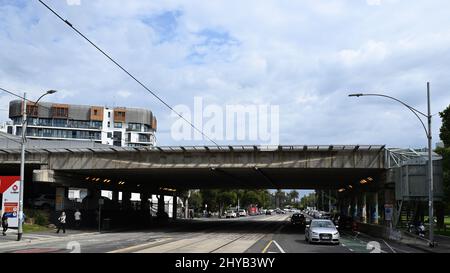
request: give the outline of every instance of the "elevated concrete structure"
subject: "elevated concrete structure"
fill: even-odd
[[[27,150],[27,164],[35,164],[47,172],[48,182],[57,182],[64,179],[84,183],[95,178],[111,180],[111,186],[124,181],[124,187],[173,188],[179,189],[200,188],[338,188],[346,185],[356,183],[362,178],[373,177],[379,180],[386,168],[384,146],[280,146],[273,148],[250,146],[194,147],[125,148],[121,147],[61,148],[49,148],[45,149],[31,148]],[[17,149],[0,149],[0,165],[18,164],[21,159]]]

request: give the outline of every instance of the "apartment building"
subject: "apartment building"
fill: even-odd
[[[41,102],[37,105],[27,101],[27,120],[28,122],[26,132],[27,138],[36,139],[59,140],[73,140],[92,141],[104,144],[124,147],[155,146],[156,142],[155,133],[157,129],[157,122],[156,118],[150,110],[137,108],[119,107],[112,108],[97,106],[62,104],[47,102]],[[15,100],[10,102],[9,109],[9,117],[12,121],[6,127],[6,132],[17,136],[22,134],[23,108],[23,104],[21,100]]]

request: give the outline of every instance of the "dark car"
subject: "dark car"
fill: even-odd
[[[293,225],[297,225],[304,226],[306,225],[306,219],[304,215],[300,213],[294,213],[291,217],[291,222]]]
[[[268,215],[272,215],[272,211],[270,209],[266,210],[266,213],[264,214]]]
[[[338,220],[338,223],[339,229],[346,230],[351,230],[353,225],[353,218],[351,216],[347,216],[341,215],[340,216]]]

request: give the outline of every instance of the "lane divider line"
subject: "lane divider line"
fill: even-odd
[[[278,243],[274,240],[273,241],[273,242],[278,248],[281,252],[281,253],[285,253],[285,252]]]
[[[396,252],[384,239],[383,242],[384,242],[387,247],[388,245],[388,247],[393,253],[397,253]]]
[[[269,241],[269,242],[263,250],[262,253],[266,253],[267,250],[272,243],[274,241],[273,240]]]

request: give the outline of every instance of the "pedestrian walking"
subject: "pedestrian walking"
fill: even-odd
[[[64,234],[65,232],[66,216],[65,212],[63,211],[58,219],[59,223],[58,228],[56,233],[59,233],[60,229],[64,230],[63,231]]]
[[[3,213],[1,220],[1,222],[3,230],[3,236],[6,236],[6,232],[8,229],[8,217],[6,213],[7,212]]]
[[[77,209],[75,213],[74,214],[75,222],[75,226],[78,230],[80,228],[81,224],[81,212]]]

